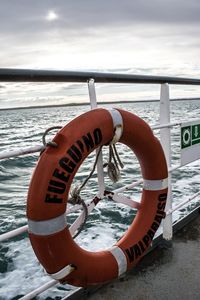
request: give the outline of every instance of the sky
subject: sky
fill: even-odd
[[[69,70],[84,70],[120,72],[137,74],[158,75],[168,75],[199,78],[200,62],[200,0],[194,0],[113,0],[76,0],[72,1],[66,0],[0,0],[0,68],[60,69]],[[20,83],[9,85],[0,83],[0,107],[22,106],[26,97],[27,102],[32,101],[37,105],[37,101],[48,103],[53,103],[53,98],[57,97],[57,101],[67,101],[63,97],[63,85],[50,87],[51,95],[46,93],[47,89],[39,85],[36,90],[36,84],[27,84],[23,90]],[[79,86],[74,96],[74,85],[68,85],[70,91],[69,95],[73,96],[75,100],[79,101],[81,95],[85,97],[87,90]],[[99,87],[100,96],[105,92]],[[74,100],[69,97],[69,101]]]

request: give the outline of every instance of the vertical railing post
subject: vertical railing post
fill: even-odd
[[[161,83],[160,98],[160,122],[161,126],[163,124],[170,123],[170,104],[169,89],[169,85],[166,83],[162,84]],[[171,167],[171,132],[170,127],[168,127],[160,130],[160,134],[161,142],[165,155],[167,161],[168,169]],[[171,240],[172,238],[173,233],[172,226],[172,214],[170,214],[166,216],[166,217],[163,221],[163,238],[166,240]],[[166,207],[166,211],[167,211],[172,208],[171,176],[171,173],[169,173],[168,181],[169,185],[167,201]]]
[[[99,197],[102,198],[104,194],[105,186],[104,180],[103,165],[103,157],[102,152],[101,152],[98,159],[97,164],[97,174],[99,189]],[[95,89],[95,82],[92,78],[88,80],[88,88],[90,101],[91,109],[93,109],[97,108],[96,92]],[[97,150],[98,152],[98,149]]]
[[[90,101],[91,109],[93,109],[97,108],[96,90],[95,89],[95,80],[91,78],[91,79],[88,80],[88,85],[89,97]]]

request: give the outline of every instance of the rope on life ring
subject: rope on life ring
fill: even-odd
[[[146,252],[150,246],[155,233],[159,226],[163,217],[167,196],[168,183],[167,179],[168,175],[166,162],[162,147],[150,128],[142,119],[131,113],[119,109],[115,110],[96,109],[81,115],[69,123],[58,132],[53,141],[58,147],[47,147],[40,157],[32,178],[29,189],[27,207],[29,235],[34,252],[45,269],[55,279],[79,286],[85,286],[107,282],[118,277],[136,264]],[[81,248],[73,239],[66,224],[65,213],[68,200],[70,187],[75,174],[85,158],[95,149],[103,145],[107,145],[112,141],[116,127],[122,127],[118,133],[118,140],[132,149],[139,161],[144,182],[140,207],[130,227],[124,235],[112,248],[98,252],[90,252]],[[73,269],[73,273],[68,271]]]

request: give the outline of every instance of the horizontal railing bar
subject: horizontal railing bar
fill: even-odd
[[[0,160],[19,156],[23,155],[30,154],[38,152],[41,152],[45,147],[42,145],[36,145],[32,147],[29,147],[21,149],[8,151],[4,151],[0,153]],[[151,128],[153,130],[161,129],[163,128],[167,128],[180,125],[185,122],[174,122],[172,123],[168,123],[160,125],[161,124],[156,125],[152,125]]]
[[[181,125],[183,122],[175,122],[171,123],[168,123],[160,125],[161,124],[156,125],[152,125],[151,128],[151,129],[155,130],[158,129],[169,128],[175,126]]]
[[[2,68],[0,71],[0,81],[9,82],[85,82],[92,78],[95,82],[114,83],[136,83],[157,84],[161,84],[166,83],[180,85],[200,85],[200,79],[186,78],[179,77],[161,76],[140,75],[130,74],[113,73],[91,72],[68,71],[50,70],[44,70],[22,69]]]
[[[196,193],[191,197],[182,202],[178,205],[171,209],[166,212],[166,216],[167,215],[171,214],[175,211],[189,202],[193,200],[198,196],[200,195],[200,191]]]
[[[7,232],[0,235],[0,242],[1,242],[7,239],[12,238],[21,234],[27,232],[28,229],[28,225],[23,225],[25,226],[22,226],[18,228]]]
[[[0,153],[0,159],[5,159],[15,157],[21,156],[22,155],[31,154],[33,153],[42,151],[45,147],[42,145],[36,145],[32,147],[29,147],[21,149],[8,151],[4,151]]]
[[[32,299],[38,295],[42,293],[48,289],[54,286],[59,283],[58,281],[53,279],[54,280],[52,280],[37,288],[31,292],[20,298],[20,300],[28,300]]]

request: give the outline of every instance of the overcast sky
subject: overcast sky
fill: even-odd
[[[21,68],[37,68],[81,70],[111,70],[147,74],[190,76],[199,77],[200,55],[200,0],[194,0],[100,0],[7,0],[0,0],[0,66],[4,68],[10,67]]]

